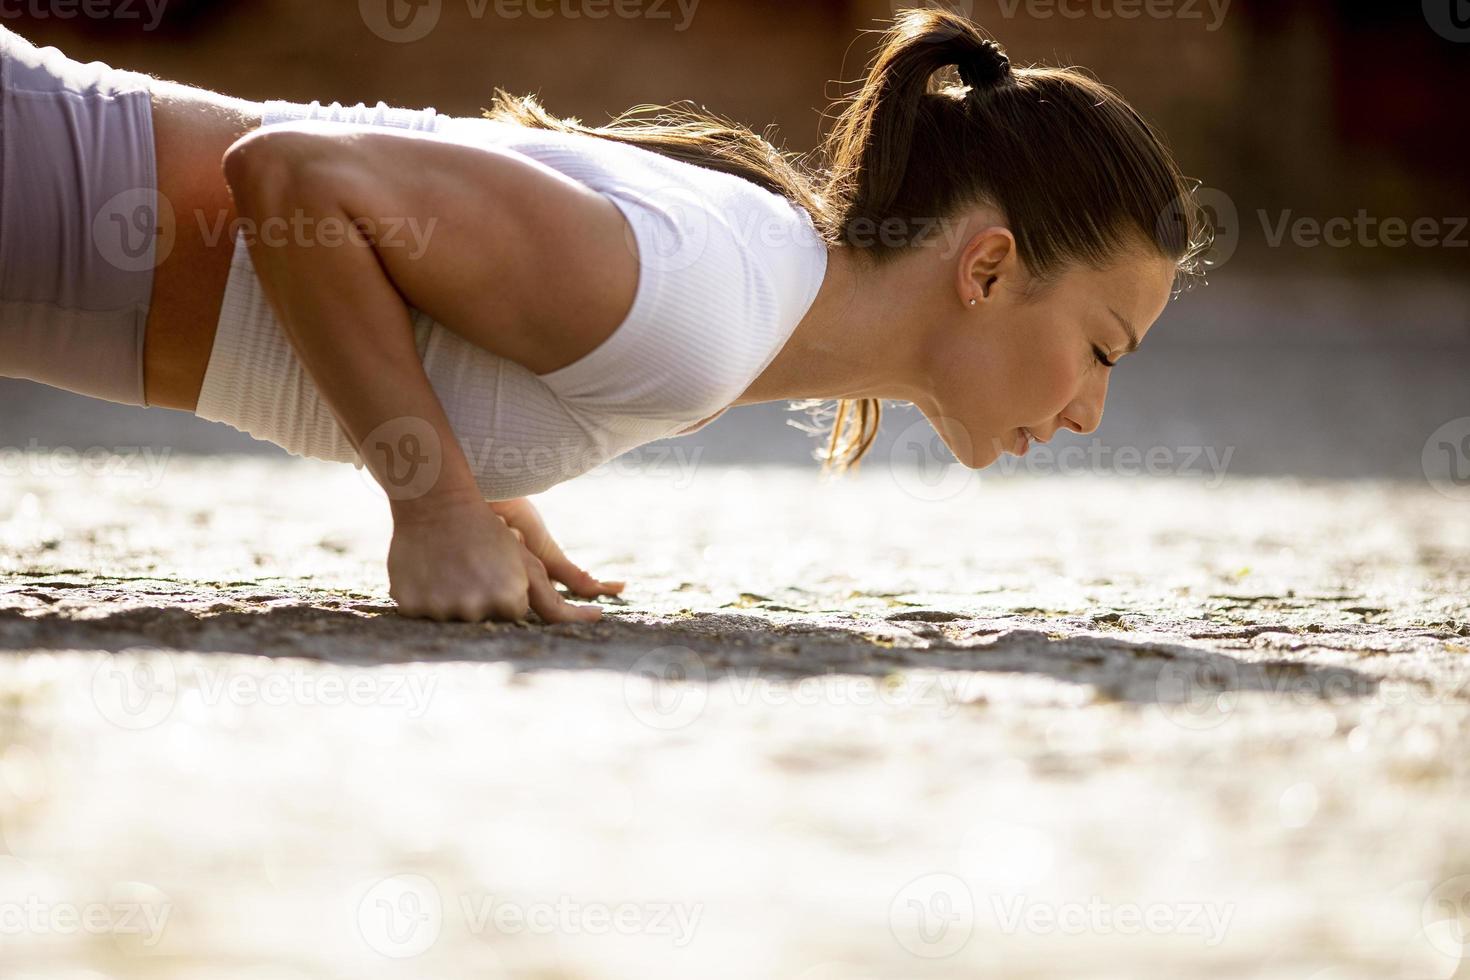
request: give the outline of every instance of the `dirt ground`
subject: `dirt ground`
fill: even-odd
[[[957,470],[946,484],[876,465],[846,483],[821,484],[813,470],[609,465],[538,499],[553,534],[596,575],[630,582],[597,625],[440,625],[397,618],[386,595],[387,506],[351,467],[264,459],[137,459],[110,473],[64,471],[53,454],[0,481],[0,972],[11,978],[778,978],[800,980],[1007,977],[1447,978],[1470,969],[1470,588],[1470,508],[1427,485],[1066,476],[994,478]]]

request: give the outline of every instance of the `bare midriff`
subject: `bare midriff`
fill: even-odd
[[[144,362],[146,399],[148,404],[193,412],[196,407],[210,355],[232,258],[236,213],[223,175],[222,158],[230,144],[261,125],[262,105],[158,80],[152,86],[153,117],[159,194],[172,208],[175,233],[171,247],[155,268],[151,304],[146,323]]]

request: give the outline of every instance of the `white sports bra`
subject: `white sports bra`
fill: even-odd
[[[648,442],[693,431],[726,409],[774,359],[814,300],[826,272],[827,250],[805,210],[747,180],[597,137],[532,129],[502,122],[378,106],[304,105],[267,101],[264,125],[303,118],[427,131],[457,143],[492,144],[524,154],[604,194],[618,206],[629,223],[640,253],[640,276],[632,308],[622,325],[598,347],[569,365],[542,375],[478,347],[416,309],[410,309],[418,353],[487,501],[535,494]],[[363,465],[301,363],[264,296],[242,234],[237,237],[217,331],[195,414],[277,444],[293,454]]]

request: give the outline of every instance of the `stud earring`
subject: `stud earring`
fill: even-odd
[[[975,306],[977,304],[977,300],[975,298],[971,298],[969,301],[969,305],[971,306]]]

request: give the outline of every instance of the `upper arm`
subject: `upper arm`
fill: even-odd
[[[503,148],[458,144],[427,134],[374,129],[335,123],[281,123],[251,133],[232,146],[224,158],[225,173],[233,188],[255,180],[290,180],[293,193],[331,195],[371,241],[383,269],[407,303],[480,346],[540,374],[568,365],[599,346],[626,318],[638,289],[639,257],[623,214],[607,197],[528,157]],[[299,231],[327,246],[344,236],[324,227]]]

